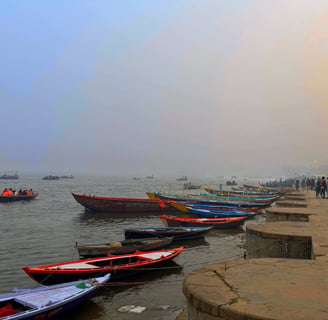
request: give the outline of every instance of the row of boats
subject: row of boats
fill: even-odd
[[[204,237],[205,233],[215,228],[223,228],[241,226],[245,220],[255,216],[258,211],[271,205],[279,196],[279,192],[265,191],[230,191],[228,195],[223,191],[206,188],[206,194],[186,196],[182,196],[154,193],[148,193],[148,199],[115,198],[76,194],[72,194],[76,201],[84,206],[86,210],[94,212],[141,214],[157,214],[166,227],[140,228],[129,228],[124,230],[124,240],[112,242],[105,244],[75,244],[81,259],[72,261],[34,267],[23,266],[22,268],[28,276],[44,286],[39,288],[18,290],[8,294],[0,295],[0,319],[23,319],[50,318],[68,310],[89,297],[99,286],[114,282],[121,279],[165,265],[183,252],[185,246],[177,245],[178,241]],[[174,215],[167,215],[168,211]]]

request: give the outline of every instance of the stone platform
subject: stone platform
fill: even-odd
[[[313,191],[304,194],[306,207],[279,206],[268,209],[268,216],[273,215],[279,216],[279,221],[268,223],[262,225],[248,224],[246,230],[246,259],[229,261],[211,265],[207,267],[193,271],[184,279],[183,290],[187,302],[186,319],[191,320],[212,320],[216,319],[237,320],[280,320],[284,319],[297,320],[328,320],[328,298],[327,294],[328,284],[328,199],[316,199]],[[306,217],[307,221],[298,218],[302,218]]]

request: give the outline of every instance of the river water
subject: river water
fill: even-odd
[[[106,214],[86,213],[83,207],[74,200],[70,192],[119,197],[135,197],[146,198],[146,191],[159,191],[169,193],[183,193],[183,182],[178,182],[174,179],[160,178],[134,180],[130,178],[114,177],[76,177],[72,179],[62,179],[53,181],[43,180],[38,176],[29,176],[14,180],[1,180],[0,190],[6,187],[16,189],[31,188],[41,194],[35,200],[8,204],[0,203],[0,293],[8,292],[15,288],[31,288],[39,285],[29,278],[21,268],[25,265],[30,267],[79,259],[74,243],[97,243],[124,240],[124,229],[131,227],[147,227],[164,226],[158,216],[113,218]],[[243,257],[243,248],[244,232],[243,228],[223,230],[214,230],[205,235],[205,239],[176,243],[176,246],[185,245],[185,250],[165,269],[155,270],[131,279],[127,279],[119,286],[102,287],[91,299],[61,319],[65,320],[144,319],[153,319],[174,320],[182,310],[186,302],[182,289],[183,278],[193,270],[209,264]],[[142,306],[146,308],[142,313],[120,312],[119,308],[128,305]],[[218,188],[219,184],[218,179],[196,179],[191,182]],[[264,218],[262,213],[248,222],[262,223]],[[189,193],[198,193],[190,190]]]

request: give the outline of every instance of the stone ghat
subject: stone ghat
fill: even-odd
[[[187,320],[212,320],[216,319],[237,320],[280,320],[284,319],[293,320],[328,319],[328,298],[327,294],[328,282],[327,272],[328,268],[328,199],[316,199],[314,192],[294,193],[293,197],[298,198],[297,203],[302,202],[305,206],[278,205],[267,210],[266,215],[266,223],[260,225],[248,224],[246,228],[246,259],[223,262],[193,271],[184,279],[183,292],[187,300],[186,316]],[[295,200],[287,199],[278,201],[292,203]]]

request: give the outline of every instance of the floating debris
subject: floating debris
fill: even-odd
[[[158,307],[161,309],[166,310],[171,307],[168,305],[163,305]]]
[[[142,313],[146,308],[147,307],[132,305],[128,305],[120,307],[117,311],[120,312],[127,312],[138,313]]]

